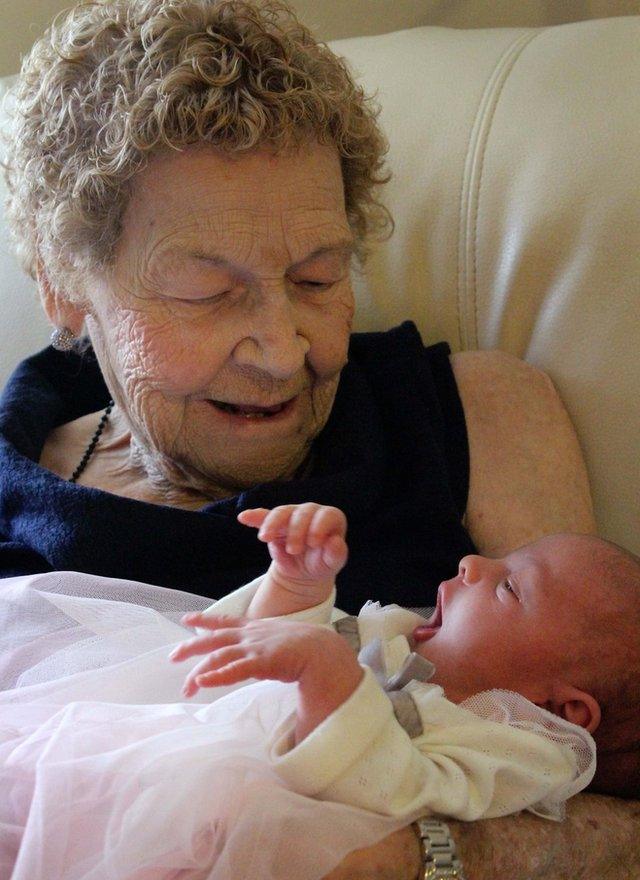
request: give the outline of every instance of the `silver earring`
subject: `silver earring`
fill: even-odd
[[[69,328],[65,327],[55,328],[51,334],[50,341],[51,346],[56,350],[62,352],[68,352],[72,350],[77,337],[75,335]]]

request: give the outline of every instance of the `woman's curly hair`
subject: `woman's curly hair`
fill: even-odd
[[[377,188],[389,179],[383,162],[388,145],[377,124],[378,111],[351,76],[345,62],[312,36],[286,4],[277,0],[101,0],[83,3],[58,17],[28,55],[8,100],[13,123],[4,165],[9,191],[7,216],[20,261],[33,278],[40,259],[53,283],[109,266],[120,234],[122,219],[132,188],[132,181],[156,153],[207,142],[230,154],[268,145],[277,150],[298,146],[309,138],[335,146],[341,158],[347,215],[358,244],[358,256],[364,260],[368,238],[392,228],[391,217],[376,197]]]

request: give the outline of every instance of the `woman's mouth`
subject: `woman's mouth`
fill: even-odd
[[[225,401],[211,400],[209,402],[220,411],[249,420],[266,419],[271,419],[289,409],[296,398],[292,398],[279,404],[265,405],[241,403],[233,403]]]

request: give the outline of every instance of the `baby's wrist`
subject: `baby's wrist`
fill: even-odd
[[[352,651],[344,640],[332,631],[326,630],[319,634],[319,639],[326,639],[326,649],[315,650],[298,682],[298,701],[295,737],[296,743],[300,742],[314,729],[341,706],[356,691],[363,679],[364,672]]]
[[[247,614],[250,618],[282,616],[299,612],[312,608],[326,601],[332,594],[334,587],[333,579],[321,580],[297,580],[284,576],[278,571],[276,566],[273,562],[250,603]]]
[[[335,581],[333,577],[321,578],[293,578],[280,571],[279,566],[275,562],[270,568],[268,574],[271,578],[271,582],[275,590],[280,590],[284,596],[289,596],[294,604],[299,603],[305,607],[312,607],[325,601],[332,593]]]

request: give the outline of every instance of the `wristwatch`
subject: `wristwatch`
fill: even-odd
[[[453,878],[457,880],[466,880],[463,867],[456,854],[455,845],[446,823],[432,818],[425,818],[415,821],[421,843],[421,849],[423,861],[423,873],[419,880],[449,880]]]

